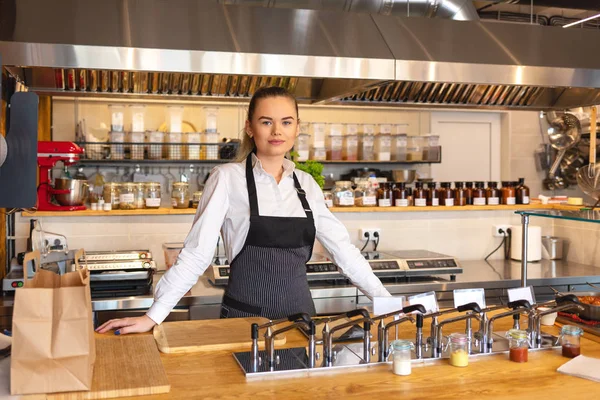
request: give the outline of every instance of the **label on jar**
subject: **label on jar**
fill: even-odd
[[[357,147],[358,145],[358,137],[354,136],[350,137],[347,137],[346,141],[347,143],[347,147]]]
[[[530,200],[529,196],[523,196],[523,204],[530,204]]]
[[[175,208],[177,207],[177,200],[173,198],[171,200],[172,207]]]
[[[373,147],[374,145],[374,136],[372,135],[364,135],[366,136],[363,136],[362,144],[363,142],[363,147]]]
[[[432,206],[439,206],[439,198],[432,198]]]
[[[446,198],[445,201],[445,206],[454,206],[454,199],[452,199]]]
[[[354,204],[354,198],[352,197],[340,197],[339,200],[339,205],[344,206],[353,206]]]
[[[515,205],[516,203],[516,198],[514,197],[507,197],[506,202],[507,205]]]
[[[392,199],[379,199],[378,202],[379,207],[390,207],[392,205],[391,200]]]
[[[347,124],[346,129],[346,134],[349,135],[356,135],[358,132],[358,125],[356,124]]]
[[[400,207],[407,207],[408,205],[408,199],[396,199],[395,202],[395,206]]]
[[[309,150],[299,150],[298,153],[298,161],[304,161],[308,160],[309,156]]]
[[[499,205],[499,198],[497,197],[489,197],[487,200],[487,204],[490,205]]]
[[[365,197],[362,197],[364,206],[373,206],[377,205],[377,200],[375,196],[364,196]]]
[[[325,199],[324,201],[327,208],[329,208],[333,207],[333,200],[331,199]]]
[[[145,202],[146,207],[159,207],[161,202],[161,199],[159,198],[147,198],[146,197]]]
[[[486,199],[484,197],[481,197],[477,198],[473,198],[473,205],[480,206],[482,206],[486,205]]]
[[[391,157],[391,153],[389,152],[381,152],[381,151],[377,153],[377,157],[378,161],[390,161]]]
[[[133,203],[134,201],[134,194],[130,193],[131,194],[120,194],[120,198],[119,196],[120,203]]]
[[[418,199],[414,199],[414,205],[417,206],[422,207],[427,205],[427,200],[422,198],[416,198]]]

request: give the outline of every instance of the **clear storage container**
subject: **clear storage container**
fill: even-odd
[[[201,155],[201,147],[200,143],[202,143],[202,137],[201,133],[197,132],[191,132],[186,134],[185,133],[186,141],[187,159],[192,160],[199,160]]]
[[[178,209],[182,209],[189,208],[190,197],[189,196],[189,184],[186,182],[174,182],[172,188],[171,199],[172,207]]]
[[[407,155],[407,161],[419,161],[423,160],[423,150],[427,142],[425,137],[421,136],[408,136]]]
[[[375,125],[373,124],[363,124],[362,127],[362,133],[365,134],[370,135],[374,135],[375,133]]]
[[[392,133],[395,134],[403,134],[407,135],[408,133],[408,128],[409,124],[401,123],[397,124],[393,124],[392,127]]]
[[[130,153],[131,159],[136,160],[144,160],[144,148],[145,136],[144,132],[132,132],[128,135],[130,135],[130,140],[131,146]]]
[[[392,132],[392,124],[379,124],[379,134],[384,134],[382,135],[391,134]]]
[[[414,346],[411,341],[407,340],[394,340],[391,344],[392,355],[393,369],[394,374],[402,376],[406,376],[411,375],[412,370],[411,365],[411,351]]]
[[[368,181],[359,181],[357,187],[354,192],[354,205],[360,207],[371,207],[377,205],[377,191],[375,187]]]
[[[342,160],[343,140],[343,136],[332,135],[327,136],[327,160],[338,161]]]
[[[330,124],[329,125],[329,134],[332,136],[341,136],[344,134],[343,129],[343,124],[339,123],[332,123]]]
[[[347,207],[354,206],[354,192],[352,189],[352,183],[349,181],[339,181],[335,183],[335,187],[332,192],[333,198],[333,202],[334,206],[339,207]]]
[[[528,361],[528,348],[529,348],[527,331],[516,329],[511,329],[505,334],[509,341],[509,359],[514,362],[521,363]]]
[[[449,337],[449,345],[450,357],[449,361],[450,365],[457,367],[464,367],[468,366],[469,361],[468,346],[468,335],[461,333],[452,333]]]
[[[316,148],[324,148],[326,139],[326,123],[317,122],[313,122],[311,125],[311,130],[312,146]]]
[[[167,117],[169,132],[172,133],[181,133],[182,131],[183,116],[184,106],[167,106]]]
[[[344,160],[355,161],[358,159],[358,135],[345,135],[343,141],[343,153],[342,155]]]
[[[375,158],[374,144],[375,142],[375,135],[373,134],[364,133],[360,136],[358,156],[360,160],[369,161],[373,161]]]
[[[163,146],[164,136],[163,132],[156,131],[152,131],[147,133],[147,138],[148,158],[154,160],[158,160],[162,159]]]
[[[206,154],[206,160],[215,160],[219,159],[219,134],[216,132],[205,132],[205,137],[204,142],[206,143],[204,147]]]
[[[138,209],[145,209],[146,183],[136,183],[135,196],[135,208]]]
[[[166,144],[165,149],[166,155],[165,159],[175,160],[179,160],[183,159],[182,144],[181,146],[182,140],[182,133],[178,132],[173,132],[165,134],[165,142]]]
[[[161,203],[161,187],[160,183],[156,182],[148,182],[145,186],[145,207],[149,209],[156,209],[160,207]]]
[[[308,160],[310,151],[310,135],[305,133],[300,133],[296,139],[294,149],[298,154],[297,161],[304,161]]]
[[[439,144],[439,135],[427,135],[423,137],[425,138],[423,154],[423,160],[428,161],[436,161],[440,160],[441,151]]]
[[[562,356],[569,358],[573,358],[581,354],[580,343],[580,339],[583,334],[583,330],[579,327],[571,325],[564,325],[561,330],[560,336],[562,348]]]
[[[203,107],[203,108],[205,115],[206,123],[206,127],[205,132],[217,133],[217,129],[218,107]]]
[[[131,116],[131,132],[145,132],[145,105],[130,105],[129,108]]]
[[[109,133],[110,140],[112,144],[111,145],[111,159],[116,160],[120,160],[124,159],[125,153],[124,148],[125,136],[125,132],[116,132],[114,131]]]
[[[393,160],[398,161],[406,161],[407,157],[407,134],[396,134],[391,136],[391,156]]]
[[[327,152],[325,147],[313,147],[311,150],[311,159],[317,161],[323,161],[327,160]]]
[[[111,132],[124,132],[125,112],[125,107],[122,105],[110,104],[108,106],[111,118]]]
[[[129,183],[122,183],[120,188],[119,199],[119,208],[123,210],[131,210],[136,208],[136,195],[137,187],[136,183],[127,182]]]
[[[391,161],[391,134],[380,134],[375,137],[375,152],[376,160],[381,161]]]
[[[347,123],[349,124],[345,124],[345,134],[348,135],[358,135],[359,133],[359,128],[358,124],[352,123]]]
[[[308,122],[302,122],[300,123],[299,132],[301,133],[310,134],[310,128],[311,124]]]
[[[193,193],[192,198],[192,208],[197,209],[199,205],[200,199],[202,195],[203,192],[201,191],[197,191]]]

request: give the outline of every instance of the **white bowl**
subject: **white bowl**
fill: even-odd
[[[557,317],[557,313],[552,313],[542,316],[540,320],[541,325],[548,326],[553,326]],[[549,310],[549,308],[547,307],[539,307],[538,310],[543,311]]]

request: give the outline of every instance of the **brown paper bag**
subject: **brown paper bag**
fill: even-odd
[[[15,291],[12,331],[13,337],[11,363],[11,394],[47,393],[91,390],[93,367],[96,358],[93,326],[89,271],[85,268],[60,276],[50,271],[40,270],[40,251],[34,251],[24,256],[24,271],[30,259],[36,262],[36,273],[33,279],[29,280],[24,275],[25,285]]]

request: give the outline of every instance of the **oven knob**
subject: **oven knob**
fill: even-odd
[[[151,265],[150,262],[144,262],[143,265],[144,268],[150,268]]]

